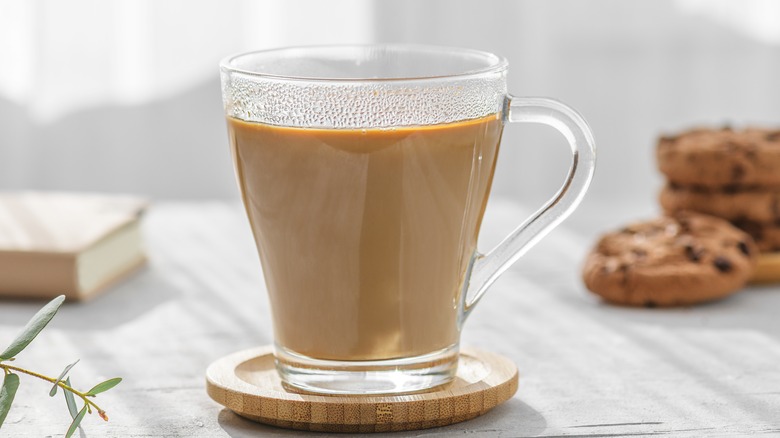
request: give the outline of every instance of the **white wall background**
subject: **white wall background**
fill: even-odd
[[[654,193],[662,182],[655,170],[653,151],[656,135],[694,125],[751,122],[780,125],[780,2],[769,0],[543,0],[448,0],[230,1],[73,0],[0,0],[0,189],[52,189],[142,193],[155,199],[236,198],[219,93],[217,63],[221,57],[237,51],[294,44],[368,42],[413,42],[472,47],[499,53],[510,59],[510,89],[517,95],[551,95],[579,109],[593,126],[599,149],[599,165],[594,186],[583,208],[606,208],[613,203],[631,204],[637,216],[654,210]],[[559,137],[545,127],[513,126],[507,129],[495,186],[498,196],[519,197],[531,207],[555,191],[566,170],[567,151]]]

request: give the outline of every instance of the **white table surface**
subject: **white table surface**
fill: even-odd
[[[396,436],[541,437],[686,436],[780,435],[780,287],[752,287],[727,300],[692,308],[671,310],[617,308],[601,303],[586,292],[578,276],[582,259],[600,226],[605,209],[591,206],[589,215],[581,212],[545,239],[494,285],[466,325],[462,343],[496,351],[516,361],[521,374],[519,391],[514,398],[478,419],[442,428],[392,434]],[[304,434],[255,424],[234,415],[209,399],[204,390],[204,371],[210,362],[230,352],[271,342],[271,327],[259,262],[240,206],[226,203],[160,203],[152,207],[143,225],[150,259],[149,267],[90,303],[65,305],[45,331],[17,358],[17,364],[55,375],[76,357],[82,360],[70,374],[75,385],[85,389],[104,378],[123,376],[123,384],[97,398],[112,419],[106,424],[95,415],[85,418],[82,436],[93,437],[283,437]],[[70,421],[62,396],[48,398],[49,385],[23,376],[19,393],[0,435],[6,437],[63,436]],[[482,231],[487,248],[528,212],[509,201],[492,199]],[[40,306],[39,302],[0,300],[0,343],[6,344]]]

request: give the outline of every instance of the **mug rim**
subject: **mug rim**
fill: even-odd
[[[237,53],[223,58],[220,62],[220,71],[227,73],[236,73],[259,79],[299,82],[350,83],[387,83],[452,79],[471,79],[486,75],[503,72],[508,69],[508,62],[505,57],[486,51],[459,47],[417,44],[392,43],[390,44],[337,44],[288,46]],[[488,61],[484,67],[476,68],[450,74],[389,77],[369,77],[365,78],[347,77],[329,77],[301,75],[287,75],[256,71],[233,65],[240,59],[265,54],[302,51],[323,51],[340,49],[356,49],[361,50],[374,49],[404,52],[431,53],[450,53],[478,58]]]

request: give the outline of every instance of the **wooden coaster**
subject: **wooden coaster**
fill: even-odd
[[[241,416],[251,420],[279,427],[311,431],[352,432],[378,432],[422,429],[452,424],[475,418],[514,396],[518,386],[518,372],[516,366],[508,359],[499,355],[472,349],[461,350],[456,378],[453,383],[429,392],[397,396],[333,396],[301,394],[284,388],[276,371],[271,346],[241,351],[224,357],[212,363],[207,370],[207,392],[211,398]]]
[[[759,255],[755,271],[751,279],[751,283],[755,284],[780,282],[780,252],[775,252],[773,253],[764,253]]]

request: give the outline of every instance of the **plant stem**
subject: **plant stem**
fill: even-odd
[[[104,412],[99,406],[92,401],[88,399],[86,394],[79,391],[69,386],[64,381],[57,381],[57,379],[40,374],[26,369],[6,364],[0,363],[0,368],[4,369],[6,374],[10,371],[14,371],[25,374],[53,383],[57,382],[57,385],[63,389],[71,392],[82,399],[87,406],[92,406],[99,412]]]

